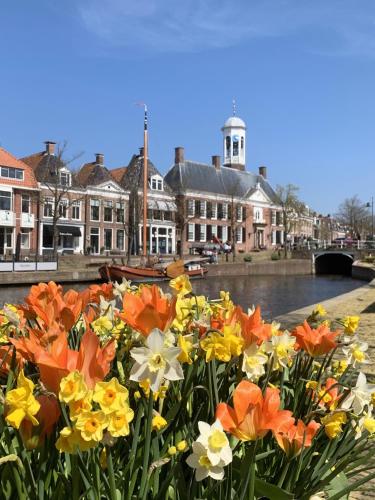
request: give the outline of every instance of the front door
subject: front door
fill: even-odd
[[[167,238],[164,236],[159,236],[158,241],[159,245],[158,246],[158,253],[162,254],[166,254],[167,252]]]
[[[0,228],[0,255],[4,255],[5,238],[4,231],[5,233],[5,228]]]

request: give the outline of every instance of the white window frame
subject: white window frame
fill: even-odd
[[[116,232],[116,248],[121,251],[124,251],[125,247],[125,233],[124,229],[117,229]],[[122,232],[122,240],[123,244],[121,249],[118,245],[118,236],[119,232]]]
[[[200,200],[200,218],[204,218],[205,219],[207,215],[207,205],[206,200]]]
[[[70,187],[71,185],[71,175],[69,171],[61,171],[59,172],[60,180],[60,184],[63,186]],[[62,182],[62,176],[66,177],[67,182]]]
[[[218,237],[217,236],[217,225],[212,225],[211,228],[211,232],[212,236]]]
[[[60,219],[61,219],[65,220],[69,218],[68,207],[68,200],[66,199],[61,199],[58,207]],[[65,207],[65,215],[61,215],[60,208],[61,207]]]
[[[276,222],[276,210],[272,210],[271,213],[271,224],[272,226],[276,226],[277,225]]]
[[[125,203],[123,202],[116,202],[116,222],[119,223],[124,223],[125,221]],[[118,215],[120,210],[122,211],[122,220],[119,220],[119,219]]]
[[[211,218],[212,220],[216,220],[217,218],[217,204],[216,202],[212,202],[211,209]]]
[[[195,241],[195,224],[193,223],[189,223],[188,226],[188,241],[191,242]]]
[[[193,199],[188,199],[188,217],[195,217],[195,200]]]
[[[276,245],[276,230],[272,230],[271,237],[271,243],[272,245]]]
[[[31,212],[31,199],[30,195],[26,194],[22,194],[21,197],[21,212],[24,213],[30,214]],[[28,210],[27,212],[23,212],[22,208],[24,200],[27,200],[28,202]]]
[[[243,243],[242,234],[242,226],[238,226],[236,229],[236,243]]]
[[[154,175],[150,177],[149,187],[153,190],[158,191],[163,191],[164,189],[163,183],[164,183],[163,179],[161,176],[157,175]]]
[[[90,221],[95,222],[99,222],[100,220],[100,200],[96,198],[91,198],[90,201]],[[99,209],[98,219],[92,219],[92,210],[91,210],[93,206],[97,206]]]
[[[76,200],[72,202],[71,207],[71,219],[74,220],[81,220],[81,202],[78,200]],[[75,209],[78,208],[78,217],[75,217]]]
[[[263,221],[263,208],[261,207],[254,207],[254,220],[257,222],[259,222]]]
[[[242,217],[242,207],[241,205],[237,205],[236,208],[236,214],[237,222],[242,222],[243,218]]]
[[[21,233],[21,249],[30,249],[30,240],[31,230],[25,229],[26,228],[21,228],[20,235]],[[23,238],[26,234],[27,236],[27,243],[25,246],[23,243]]]
[[[228,205],[227,203],[224,203],[222,204],[223,208],[223,215],[222,220],[227,220],[228,216]]]
[[[222,226],[222,241],[224,242],[228,240],[228,226],[224,226],[226,225]]]
[[[24,170],[22,169],[12,167],[4,166],[0,166],[0,177],[11,179],[19,180],[22,181],[24,180]],[[9,171],[14,171],[14,177],[9,175]],[[16,175],[17,171],[20,175],[18,178]]]
[[[113,248],[113,229],[111,228],[104,228],[103,231],[103,245],[106,251],[107,250],[112,250]],[[111,233],[111,241],[110,248],[106,248],[106,232],[107,232],[110,231]]]
[[[206,224],[201,224],[200,227],[200,242],[206,242],[207,230]]]
[[[43,217],[46,218],[51,218],[53,217],[54,203],[54,199],[51,197],[47,197],[44,199],[43,206]],[[45,215],[45,208],[48,206],[52,207],[51,208],[50,213],[51,211],[51,215]]]
[[[104,200],[103,213],[103,222],[110,223],[114,222],[113,221],[113,204],[112,200]],[[105,216],[106,213],[106,209],[110,209],[110,220],[107,220]]]

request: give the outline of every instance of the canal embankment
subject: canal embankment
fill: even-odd
[[[369,355],[371,363],[365,366],[365,372],[375,374],[375,267],[357,262],[353,265],[353,277],[367,281],[369,282],[356,289],[321,302],[319,303],[327,310],[327,317],[338,319],[349,315],[360,316],[360,324],[357,332],[361,339],[369,344]],[[317,304],[316,303],[276,317],[275,321],[280,322],[283,328],[291,329],[295,326],[302,323],[306,319]]]
[[[312,267],[311,260],[303,259],[286,259],[288,260],[266,261],[252,262],[248,263],[242,262],[226,263],[215,265],[211,265],[209,268],[208,275],[220,277],[223,276],[258,276],[273,275],[277,276],[296,275],[307,275],[312,274]]]

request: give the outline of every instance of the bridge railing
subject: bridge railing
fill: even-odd
[[[330,241],[307,241],[303,243],[292,245],[293,249],[305,249],[309,250],[326,249],[346,249],[369,250],[375,250],[375,241],[371,240],[350,240]]]

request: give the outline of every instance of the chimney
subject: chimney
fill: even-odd
[[[104,165],[104,155],[100,153],[97,153],[95,154],[96,158],[96,164],[102,166]]]
[[[139,148],[139,156],[142,157],[144,156],[144,148],[143,146]]]
[[[265,179],[267,179],[267,167],[265,166],[260,166],[259,169],[259,175],[260,175]]]
[[[184,148],[182,147],[176,147],[175,150],[175,164],[182,163],[184,162]]]
[[[213,155],[212,158],[212,164],[218,171],[221,167],[221,159],[220,155]]]
[[[44,143],[46,147],[45,150],[45,154],[52,155],[54,155],[55,147],[56,143],[51,141],[45,141]]]

